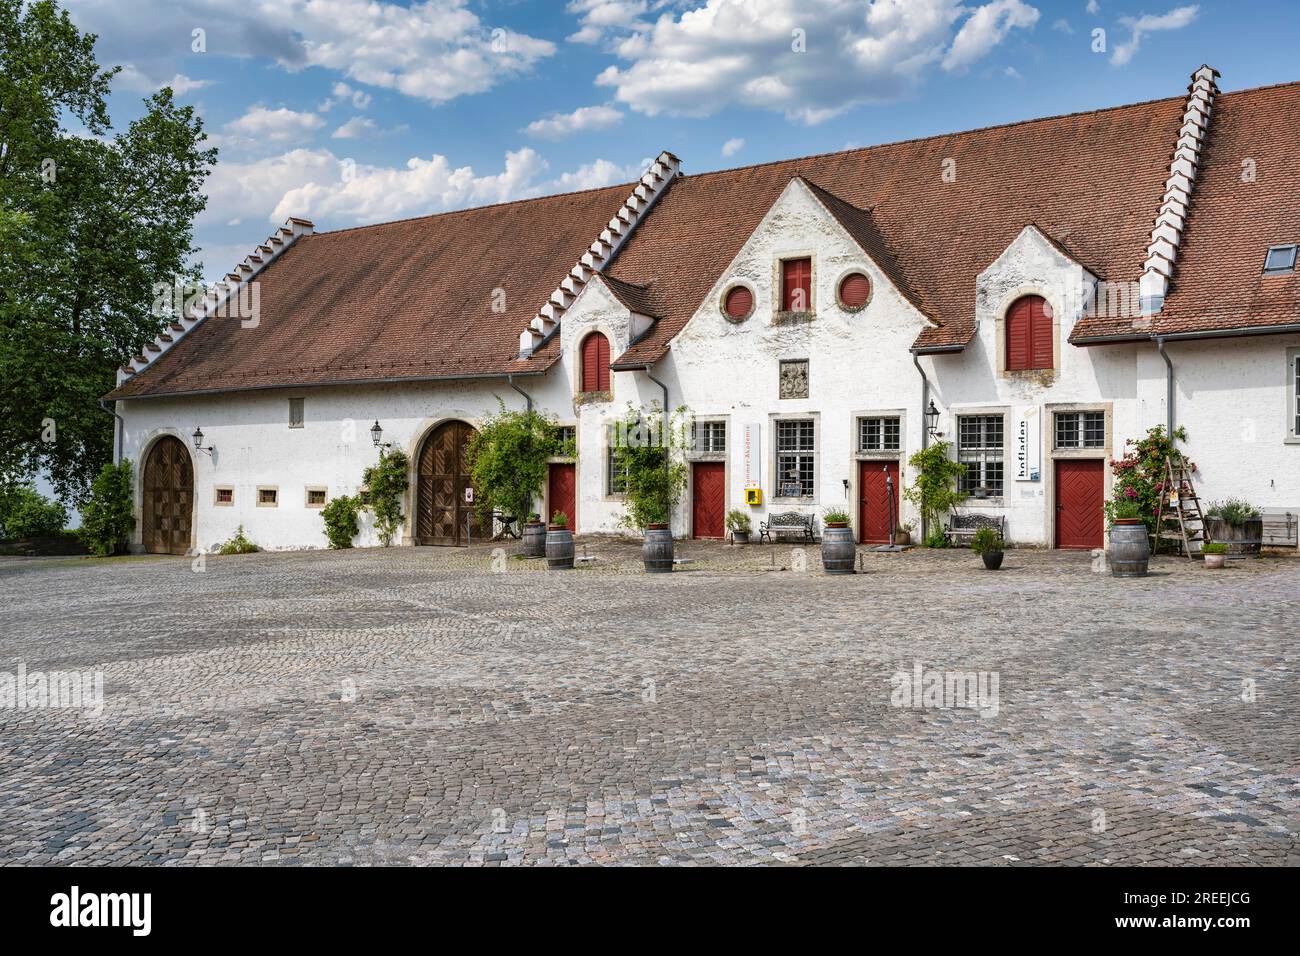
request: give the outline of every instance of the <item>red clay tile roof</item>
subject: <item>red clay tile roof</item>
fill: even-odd
[[[153,364],[115,389],[110,398],[363,381],[535,373],[546,369],[559,356],[555,351],[527,362],[517,360],[519,334],[624,201],[632,186],[623,185],[301,237],[256,278],[260,283],[261,320],[257,328],[242,328],[239,320],[211,318],[198,325]],[[505,290],[505,312],[492,312],[495,288]]]
[[[1185,95],[1157,101],[680,178],[675,181],[606,272],[637,285],[655,283],[656,299],[668,308],[651,333],[616,361],[630,367],[659,359],[792,178],[799,175],[858,211],[869,210],[870,221],[912,294],[939,325],[923,331],[914,344],[919,348],[961,347],[974,335],[975,278],[1001,254],[1026,225],[1033,224],[1097,274],[1108,279],[1138,279],[1183,113]],[[955,160],[956,182],[942,182],[943,160]]]

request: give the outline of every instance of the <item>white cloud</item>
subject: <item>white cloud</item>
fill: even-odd
[[[1012,29],[1032,27],[1039,18],[1038,10],[1025,4],[1019,0],[995,0],[976,9],[961,27],[943,61],[944,70],[960,70],[983,58],[997,45],[1001,43]]]
[[[1068,21],[1063,18],[1059,18],[1052,25],[1051,29],[1067,34],[1073,34],[1074,30]]]
[[[1097,0],[1088,0],[1086,7],[1087,12],[1094,15],[1098,13],[1100,9],[1100,7]]]
[[[376,130],[377,126],[373,121],[365,117],[358,116],[350,119],[337,128],[331,136],[335,139],[346,139],[359,137]]]
[[[1012,66],[1007,66],[1004,71],[1004,75],[1009,78],[1018,80],[1023,78],[1021,73]]]
[[[1138,18],[1128,17],[1120,17],[1120,23],[1130,29],[1131,33],[1129,40],[1115,45],[1111,59],[1112,64],[1119,66],[1128,63],[1139,50],[1143,38],[1147,33],[1180,29],[1193,22],[1199,10],[1199,5],[1191,5],[1176,8],[1162,15],[1144,15]]]
[[[148,75],[133,64],[128,63],[123,65],[121,70],[115,78],[115,85],[122,89],[134,92],[152,93],[166,86],[171,87],[176,97],[182,97],[190,92],[212,86],[215,81],[209,80],[197,80],[176,72],[170,80],[152,77]]]
[[[271,110],[259,104],[252,107],[242,116],[224,125],[226,132],[237,139],[251,142],[284,143],[302,140],[324,125],[324,121],[315,114],[282,108]]]
[[[570,42],[590,44],[597,43],[609,30],[617,28],[639,29],[645,26],[639,19],[647,10],[647,3],[643,0],[571,0],[566,7],[568,11],[579,15],[581,28],[567,38]]]
[[[600,188],[621,183],[630,183],[638,179],[650,164],[652,160],[646,159],[636,164],[622,166],[603,159],[598,160],[581,166],[572,173],[564,173],[542,184],[538,191],[541,194],[576,191],[586,189]]]
[[[732,104],[771,110],[811,124],[833,117],[863,102],[894,100],[911,92],[937,64],[954,71],[978,61],[1015,29],[1032,26],[1039,12],[1019,0],[995,0],[967,7],[958,0],[878,0],[866,6],[851,0],[709,0],[706,6],[683,13],[662,13],[653,24],[623,30],[613,49],[626,64],[610,66],[599,75],[596,83],[614,88],[616,99],[641,113],[708,116]],[[802,34],[806,52],[796,52]]]
[[[364,110],[369,106],[373,99],[371,95],[363,91],[354,89],[345,83],[336,82],[331,89],[331,97],[327,99],[318,106],[318,111],[325,112],[332,108],[337,102],[350,102],[357,110]]]
[[[146,76],[171,76],[180,58],[191,56],[189,37],[196,26],[206,30],[207,57],[266,57],[293,71],[313,66],[334,70],[354,82],[398,92],[436,104],[464,95],[487,91],[505,79],[529,71],[537,61],[555,54],[555,43],[484,23],[468,6],[468,0],[414,0],[409,5],[385,0],[134,0],[68,0],[77,25],[100,35],[97,52],[103,62],[133,62]]]
[[[746,141],[742,138],[731,138],[724,143],[721,149],[721,155],[724,157],[731,157],[743,149]]]
[[[621,111],[608,106],[599,105],[579,108],[568,114],[552,114],[528,124],[522,131],[533,136],[548,139],[557,140],[580,132],[607,129],[620,123],[624,115]]]

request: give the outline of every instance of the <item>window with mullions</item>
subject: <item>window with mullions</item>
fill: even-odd
[[[877,418],[859,418],[858,452],[898,451],[900,447],[900,419],[896,417],[881,417]]]
[[[1105,412],[1069,412],[1055,414],[1055,447],[1059,449],[1078,448],[1101,448],[1105,446]]]
[[[965,466],[965,471],[959,480],[959,490],[979,497],[1000,497],[1003,493],[1004,468],[1003,429],[1003,415],[979,415],[975,416],[962,416],[958,418],[958,462]]]
[[[691,442],[694,452],[698,454],[721,454],[726,452],[726,421],[701,421],[692,423],[691,430]]]
[[[777,420],[776,425],[776,487],[778,497],[796,497],[815,498],[816,453],[815,442],[815,422],[811,419]]]
[[[622,495],[627,493],[627,468],[617,443],[618,439],[618,430],[616,425],[611,425],[608,429],[607,437],[606,486],[608,495]]]

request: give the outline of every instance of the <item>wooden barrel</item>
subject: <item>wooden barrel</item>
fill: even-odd
[[[1239,526],[1233,526],[1219,518],[1207,517],[1205,523],[1209,540],[1225,543],[1228,547],[1227,554],[1231,556],[1260,558],[1263,538],[1263,518],[1249,519]]]
[[[546,552],[546,526],[540,522],[530,522],[523,525],[522,540],[522,554],[527,557],[543,557]]]
[[[1133,522],[1117,522],[1111,527],[1109,557],[1112,575],[1116,577],[1137,577],[1146,576],[1148,572],[1149,556],[1148,532],[1145,523],[1139,519]]]
[[[572,569],[574,565],[574,544],[572,533],[566,528],[558,528],[552,525],[547,531],[545,539],[545,552],[549,569]]]
[[[856,556],[856,550],[852,530],[846,526],[839,527],[828,525],[823,531],[821,547],[821,553],[823,568],[826,574],[853,574]]]
[[[673,538],[667,525],[651,524],[646,527],[643,545],[643,557],[645,572],[650,573],[664,573],[673,571]]]

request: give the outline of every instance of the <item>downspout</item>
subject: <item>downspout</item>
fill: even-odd
[[[1157,350],[1165,362],[1167,370],[1166,379],[1167,383],[1166,394],[1167,427],[1166,433],[1172,440],[1175,424],[1175,388],[1174,369],[1165,348],[1165,341],[1164,336],[1157,335],[1155,339]]]
[[[514,383],[512,374],[508,374],[507,379],[510,387],[524,397],[526,402],[526,411],[531,413],[533,408],[533,401],[531,396]]]
[[[922,380],[920,413],[921,435],[921,445],[922,451],[928,448],[929,431],[925,420],[925,416],[929,401],[929,381],[919,361],[919,353],[913,352],[913,363]],[[927,522],[923,511],[921,518],[920,536],[922,541],[927,540],[928,536]]]
[[[116,420],[114,427],[115,436],[114,447],[115,448],[113,464],[116,466],[120,464],[122,455],[122,444],[125,425],[124,419],[114,408],[110,408],[104,398],[99,398],[99,405],[103,411],[114,416]]]
[[[655,378],[651,372],[652,365],[648,363],[643,366],[643,370],[651,382],[661,387],[663,398],[663,427],[666,432],[669,423],[668,388],[663,382]],[[670,447],[665,447],[665,469],[666,477],[671,470]],[[668,516],[670,533],[671,536],[671,512]]]

